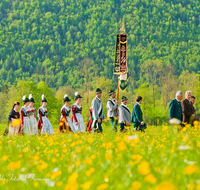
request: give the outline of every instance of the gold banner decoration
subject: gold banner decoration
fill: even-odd
[[[115,57],[114,70],[114,74],[118,74],[118,75],[122,74],[127,73],[128,69],[127,68],[127,36],[129,35],[125,34],[117,34],[116,37],[116,46]]]

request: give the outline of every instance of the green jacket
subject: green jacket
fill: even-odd
[[[180,101],[177,101],[177,99],[174,99],[170,101],[169,106],[169,111],[168,109],[170,119],[175,118],[180,120],[181,122],[182,120],[182,106]]]
[[[137,103],[136,103],[133,108],[132,111],[132,120],[134,127],[138,127],[141,123],[143,120],[142,116],[142,112],[139,104]]]

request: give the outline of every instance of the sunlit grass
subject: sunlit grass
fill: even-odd
[[[0,143],[0,166],[1,170],[0,175],[0,189],[33,189],[46,189],[50,188],[61,189],[122,189],[157,189],[161,190],[165,189],[170,190],[181,189],[200,189],[200,130],[197,128],[192,129],[188,126],[186,131],[174,132],[172,126],[149,127],[146,131],[146,133],[142,133],[129,131],[123,134],[119,133],[112,135],[110,126],[104,126],[104,131],[103,135],[99,134],[58,134],[58,126],[54,126],[55,135],[49,136],[21,136],[7,137],[1,136]],[[0,125],[2,135],[5,125]]]

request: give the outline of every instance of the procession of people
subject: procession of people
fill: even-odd
[[[183,93],[180,91],[179,90],[176,94],[176,95],[175,99],[171,100],[169,104],[169,111],[170,123],[173,124],[177,124],[183,127],[188,124],[189,124],[192,126],[194,126],[195,121],[199,121],[199,120],[195,115],[195,110],[193,105],[195,102],[195,96],[193,96],[191,95],[191,91],[186,91],[185,95],[185,99],[181,102],[181,101],[183,98]]]
[[[23,96],[23,101],[24,105],[20,108],[20,113],[18,112],[20,104],[18,101],[13,104],[13,108],[9,113],[7,126],[4,132],[4,135],[7,134],[10,136],[19,134],[20,135],[46,135],[46,134],[50,135],[54,134],[53,128],[48,118],[47,114],[48,112],[46,107],[47,105],[47,100],[42,94],[41,99],[41,106],[38,110],[38,122],[36,116],[36,111],[34,107],[33,108],[35,102],[31,93],[29,97]],[[85,127],[84,119],[82,115],[82,108],[81,104],[82,96],[76,91],[74,98],[75,103],[72,106],[70,110],[69,106],[71,99],[65,93],[63,100],[63,105],[61,109],[61,115],[58,130],[61,133],[70,132],[74,133],[79,132],[83,133],[87,132],[92,133],[103,133],[103,128],[102,123],[105,119],[102,101],[101,100],[102,95],[102,91],[99,87],[96,90],[96,95],[89,110],[89,120],[87,126]],[[142,101],[142,97],[138,96],[136,99],[136,103],[133,107],[132,111],[132,115],[131,112],[127,105],[128,101],[127,97],[123,96],[121,100],[121,104],[119,106],[119,101],[115,99],[117,93],[112,89],[108,92],[109,98],[106,104],[107,112],[107,117],[112,129],[112,133],[116,133],[118,130],[118,126],[120,126],[120,132],[125,132],[126,130],[131,128],[131,122],[133,126],[133,131],[137,131],[144,132],[147,127],[146,123],[144,122],[141,107]],[[187,124],[191,124],[191,126],[194,126],[194,121],[198,121],[198,119],[195,115],[195,110],[193,105],[195,102],[195,97],[191,96],[191,92],[187,91],[185,94],[185,99],[181,102],[183,98],[183,94],[181,91],[177,91],[175,99],[171,100],[169,104],[169,115],[171,124],[178,124],[183,127]]]

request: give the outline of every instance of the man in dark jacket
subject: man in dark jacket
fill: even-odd
[[[133,125],[136,130],[139,130],[144,132],[144,129],[146,129],[146,125],[143,120],[142,116],[142,112],[140,106],[142,102],[142,98],[143,97],[139,96],[136,98],[136,102],[137,102],[134,106],[132,112],[132,119]]]
[[[182,108],[181,101],[183,97],[183,93],[180,91],[179,90],[176,94],[176,98],[170,101],[169,105],[169,109],[168,110],[170,119],[176,118],[177,119],[181,121],[182,121]]]
[[[192,120],[193,120],[194,116],[195,118],[193,106],[191,100],[190,102],[191,95],[191,91],[186,91],[185,95],[185,99],[182,101],[182,105],[183,113],[182,112],[183,117],[183,121],[184,123],[188,123],[189,125],[189,123],[193,124],[189,121]]]

